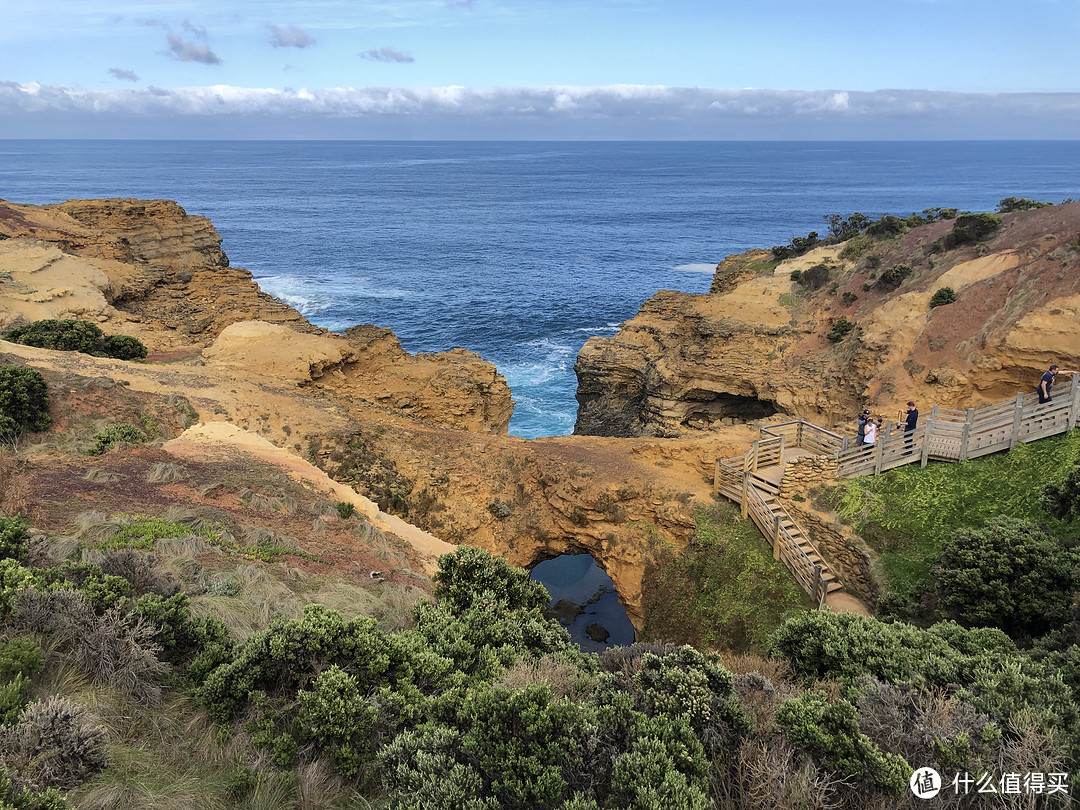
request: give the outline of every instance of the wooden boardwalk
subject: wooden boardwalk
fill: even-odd
[[[715,460],[714,493],[739,503],[744,518],[751,518],[773,548],[774,557],[782,562],[821,608],[827,596],[843,587],[805,531],[787,513],[777,497],[785,463],[795,448],[835,459],[839,475],[847,477],[873,475],[914,462],[925,467],[929,460],[957,462],[1011,449],[1017,445],[1066,432],[1080,425],[1080,375],[1072,375],[1068,383],[1058,382],[1052,402],[1040,405],[1036,394],[1019,394],[1013,399],[966,411],[943,409],[935,405],[911,433],[904,432],[903,425],[888,421],[879,430],[875,445],[855,445],[855,439],[841,436],[802,419],[761,427],[760,437],[743,456]]]

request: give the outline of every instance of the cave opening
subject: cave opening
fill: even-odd
[[[753,421],[770,417],[779,412],[775,402],[754,397],[698,389],[687,392],[682,398],[685,404],[685,414],[679,422],[685,426],[698,429],[707,429],[715,423],[728,420],[727,424]]]
[[[558,620],[584,652],[600,652],[611,647],[633,644],[636,633],[619,599],[613,581],[589,553],[573,550],[537,563],[530,569],[530,578],[544,585],[552,599],[544,615]]]

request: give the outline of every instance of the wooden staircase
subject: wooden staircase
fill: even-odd
[[[777,494],[762,492],[762,499],[774,514],[780,517],[780,526],[794,539],[797,546],[813,564],[821,567],[820,579],[825,583],[825,590],[826,594],[841,590],[843,586],[801,526],[793,519],[784,507]]]

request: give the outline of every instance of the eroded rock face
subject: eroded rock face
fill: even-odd
[[[298,311],[262,292],[247,270],[230,267],[218,233],[207,218],[188,215],[177,203],[164,200],[73,200],[56,205],[35,206],[0,203],[0,248],[0,329],[20,321],[73,318],[98,323],[106,332],[136,336],[151,350],[151,357],[204,353],[207,364],[235,375],[257,376],[261,383],[324,392],[347,412],[351,401],[370,403],[438,426],[505,434],[513,408],[509,387],[493,365],[462,349],[414,356],[404,351],[391,331],[368,325],[351,328],[344,337],[311,325]]]
[[[823,247],[777,266],[768,252],[758,250],[728,258],[719,266],[709,295],[658,292],[614,337],[589,339],[574,366],[579,379],[577,434],[619,436],[676,436],[779,413],[804,417],[830,427],[844,428],[864,406],[885,419],[897,419],[909,398],[926,410],[934,403],[949,408],[976,406],[1035,389],[1042,372],[1053,362],[1074,369],[1080,361],[1080,202],[1004,215],[1002,227],[979,244],[947,249],[938,241],[952,229],[952,221],[932,223],[887,240],[862,239],[862,245]],[[828,267],[828,283],[810,291],[790,277],[821,263]],[[910,266],[914,272],[895,289],[882,285],[879,274],[898,263]],[[930,297],[943,286],[956,290],[957,302],[931,309]],[[855,325],[852,331],[836,342],[826,338],[841,317]]]

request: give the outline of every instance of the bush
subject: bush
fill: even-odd
[[[0,516],[0,559],[12,559],[22,563],[26,562],[28,553],[26,525],[20,517],[7,518]]]
[[[1053,203],[1037,201],[1025,198],[1007,197],[1000,201],[997,209],[998,213],[1008,213],[1012,212],[1037,209],[1054,205]]]
[[[123,335],[110,335],[103,338],[102,350],[105,356],[122,360],[132,360],[145,358],[148,352],[147,347],[140,341],[134,337]]]
[[[895,289],[900,286],[903,281],[912,274],[913,271],[911,267],[905,264],[897,264],[883,271],[878,280],[878,284],[884,288],[889,289]]]
[[[355,511],[355,505],[350,502],[340,501],[336,503],[336,510],[339,517],[345,519],[353,515]]]
[[[930,300],[930,307],[935,308],[939,306],[954,303],[957,299],[956,291],[949,287],[942,287],[935,291]]]
[[[1080,566],[1080,553],[1069,549],[1037,524],[1016,518],[998,517],[981,530],[961,529],[944,544],[939,564],[932,571],[934,592],[944,613],[967,626],[999,627],[1013,637],[1037,637],[1069,619],[1075,583],[1074,573]]]
[[[146,434],[138,427],[128,424],[114,424],[99,432],[93,437],[95,442],[89,453],[93,455],[101,455],[109,451],[116,443],[141,443],[147,440]]]
[[[1061,483],[1052,483],[1045,486],[1041,493],[1040,504],[1052,516],[1070,523],[1080,515],[1080,463],[1076,464]]]
[[[886,238],[900,235],[904,229],[904,222],[899,218],[893,215],[884,215],[880,219],[870,223],[864,230],[865,233],[876,238]]]
[[[881,752],[859,728],[856,707],[846,700],[838,699],[831,701],[823,693],[810,691],[781,705],[776,714],[777,721],[788,727],[789,736],[794,743],[809,750],[820,759],[827,768],[850,777],[869,775],[874,782],[888,793],[899,797],[906,786],[913,768],[899,756]]]
[[[843,293],[842,298],[845,306],[851,306],[859,297],[853,292],[848,291]]]
[[[36,432],[46,430],[50,425],[48,388],[41,374],[34,369],[3,365],[0,369],[0,441],[11,441],[27,430]]]
[[[957,216],[952,232],[946,235],[944,246],[948,248],[960,245],[978,242],[1001,227],[1003,221],[1001,217],[988,213],[972,214],[968,213]]]
[[[108,765],[107,740],[104,729],[93,721],[84,709],[62,698],[51,697],[28,706],[15,727],[0,730],[0,751],[7,766],[13,769],[20,779],[39,789],[52,787],[67,790],[76,787]]]
[[[439,570],[434,576],[436,598],[447,602],[452,606],[460,610],[471,607],[477,602],[496,602],[511,610],[545,609],[550,601],[549,594],[541,584],[530,579],[528,572],[512,566],[502,558],[474,547],[462,545],[455,552],[442,555],[438,558]]]
[[[833,322],[832,329],[825,337],[832,342],[838,342],[854,329],[855,324],[842,316]]]
[[[89,322],[76,320],[38,320],[37,321],[8,331],[4,337],[7,341],[40,348],[62,351],[75,351],[90,354],[101,354],[105,335],[99,327]]]
[[[36,322],[9,330],[4,336],[6,340],[24,345],[59,351],[72,351],[124,360],[141,359],[148,353],[145,345],[135,338],[122,335],[106,336],[98,326],[87,321],[73,320],[55,320],[49,319]]]
[[[829,278],[829,268],[824,264],[817,264],[803,271],[797,279],[798,283],[810,290],[814,290],[819,288],[827,282]]]

